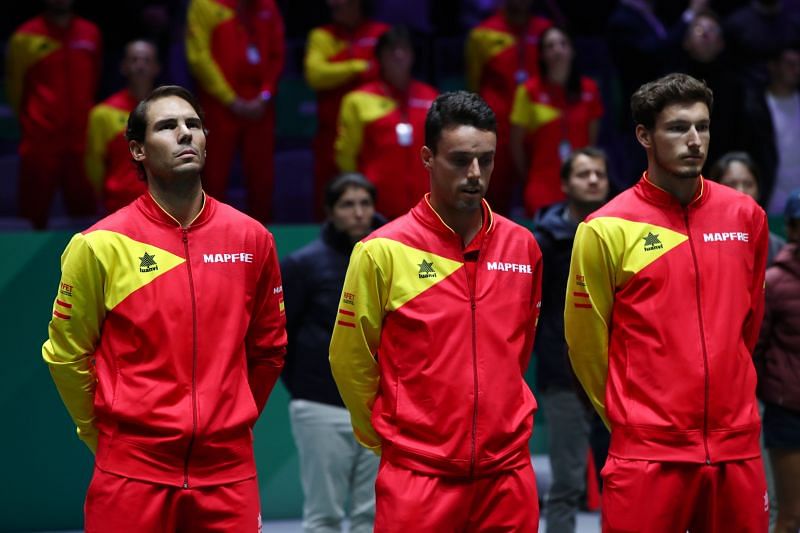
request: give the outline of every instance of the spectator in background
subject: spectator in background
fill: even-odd
[[[749,153],[757,163],[762,172],[760,186],[762,204],[770,215],[781,214],[789,192],[800,185],[800,90],[800,49],[786,47],[766,63],[770,81],[766,87],[748,86],[740,113],[746,127],[740,129],[736,147]]]
[[[424,128],[427,111],[437,95],[436,89],[411,77],[414,55],[410,34],[403,26],[396,26],[381,35],[375,49],[381,79],[366,84],[347,94],[342,101],[336,145],[336,161],[341,172],[362,172],[377,188],[377,210],[391,220],[404,214],[418,203],[419,199],[429,190],[429,179],[427,171],[420,161],[420,152],[424,144]]]
[[[765,405],[763,417],[764,440],[774,472],[778,506],[777,519],[773,533],[794,533],[800,530],[800,247],[800,188],[789,195],[784,213],[789,244],[778,255],[773,265],[766,272],[766,300],[764,321],[754,355],[754,360],[759,376],[758,392]]]
[[[527,216],[534,216],[540,208],[565,200],[560,177],[561,166],[573,150],[594,144],[597,138],[599,120],[603,113],[602,101],[597,86],[593,80],[581,76],[574,66],[574,49],[570,38],[562,28],[550,27],[541,35],[539,64],[540,76],[532,78],[517,88],[512,108],[510,142],[516,171],[524,185],[524,203]]]
[[[212,197],[225,201],[231,167],[237,149],[241,149],[244,176],[246,181],[246,213],[264,223],[271,219],[274,181],[274,146],[275,112],[274,99],[284,60],[284,35],[282,18],[273,0],[190,0],[186,28],[186,49],[189,66],[199,88],[199,96],[206,113],[206,122],[209,132],[208,158],[203,178],[204,188]]]
[[[317,93],[317,131],[313,141],[314,161],[314,208],[316,218],[321,219],[323,214],[323,194],[326,184],[338,173],[334,153],[340,105],[345,94],[363,84],[377,79],[379,74],[374,52],[378,37],[389,29],[388,25],[364,18],[361,0],[328,0],[333,23],[313,29],[309,34],[305,60],[305,77],[308,84]]]
[[[147,190],[146,184],[132,160],[125,134],[128,117],[137,104],[149,94],[160,71],[157,50],[153,43],[142,40],[128,42],[120,69],[121,73],[128,82],[128,86],[114,94],[93,108],[89,116],[85,162],[86,172],[103,204],[106,213],[111,213],[131,202]]]
[[[716,161],[709,173],[709,179],[730,187],[749,196],[758,202],[760,198],[760,189],[759,185],[761,182],[760,173],[753,159],[745,152],[728,152]],[[772,264],[777,254],[785,244],[785,240],[775,233],[770,232],[767,262],[767,267]]]
[[[689,24],[697,13],[707,9],[710,0],[689,0],[687,8],[676,23],[668,27],[657,16],[654,9],[657,0],[621,0],[608,21],[607,32],[610,51],[618,72],[620,87],[620,102],[628,103],[632,94],[644,83],[675,70],[680,57],[681,42]],[[619,116],[615,117],[624,155],[618,186],[625,189],[636,182],[647,162],[632,131],[628,107],[621,105],[619,111]]]
[[[787,10],[782,0],[753,0],[727,16],[723,23],[723,31],[732,57],[736,60],[741,76],[746,82],[758,85],[766,83],[768,75],[764,68],[765,63],[776,56],[784,49],[793,45],[797,45],[800,40],[800,18],[797,12]]]
[[[689,24],[683,39],[683,61],[679,70],[699,79],[704,80],[714,93],[714,107],[711,118],[711,133],[714,140],[709,149],[708,161],[714,161],[723,154],[731,150],[735,142],[737,129],[742,126],[739,113],[744,96],[742,84],[728,53],[719,20],[714,12],[708,10],[697,13]]]
[[[20,122],[21,134],[19,146],[20,165],[19,176],[19,207],[21,216],[29,219],[35,229],[44,229],[47,224],[52,201],[57,190],[61,190],[69,215],[81,216],[94,214],[96,210],[95,197],[84,170],[84,159],[88,113],[93,105],[100,72],[102,49],[100,31],[94,24],[72,13],[72,0],[44,0],[45,12],[21,25],[10,38],[6,61],[6,89],[10,104]]]
[[[354,533],[372,532],[375,509],[374,484],[378,466],[378,457],[358,444],[353,434],[350,418],[333,380],[328,359],[328,349],[338,310],[339,299],[353,245],[382,224],[382,218],[375,213],[376,188],[360,174],[345,174],[328,183],[325,202],[327,217],[319,238],[285,258],[281,263],[287,324],[288,348],[285,368],[281,377],[291,396],[289,409],[293,435],[298,450],[304,499],[303,512],[303,526],[306,533],[340,531],[346,515],[345,504],[350,501],[350,531]]]
[[[579,223],[606,201],[609,191],[606,154],[599,149],[588,147],[573,151],[561,167],[561,187],[567,199],[550,209],[535,226],[534,234],[542,252],[542,306],[534,348],[535,360],[537,364],[537,391],[548,425],[548,446],[553,482],[547,496],[544,514],[548,532],[570,533],[576,530],[576,514],[586,487],[587,460],[589,449],[590,424],[593,413],[570,367],[564,333],[564,307],[573,241]]]
[[[491,189],[487,192],[487,200],[495,211],[508,216],[514,190],[514,168],[509,145],[510,133],[510,115],[515,92],[518,85],[539,75],[539,48],[541,33],[553,24],[549,20],[531,13],[532,0],[506,0],[497,12],[470,31],[466,46],[467,87],[474,92],[478,92],[496,113],[498,124],[498,142]]]

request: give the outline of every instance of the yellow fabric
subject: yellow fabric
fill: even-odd
[[[543,125],[557,119],[561,116],[561,111],[555,107],[540,103],[531,101],[528,91],[524,85],[519,85],[516,91],[514,101],[510,118],[511,124],[523,127],[530,132],[534,131]]]
[[[187,59],[190,70],[203,90],[227,105],[233,102],[237,95],[225,78],[220,68],[211,54],[211,37],[216,26],[234,17],[235,13],[232,9],[212,0],[191,0],[188,8],[186,28],[186,45]]]
[[[97,430],[94,424],[94,411],[93,402],[96,380],[92,370],[92,359],[100,334],[105,315],[133,292],[186,261],[170,253],[110,231],[95,231],[87,235],[75,234],[62,255],[61,262],[62,275],[53,309],[54,313],[49,325],[49,337],[42,347],[42,356],[47,364],[60,395],[77,429],[79,436],[94,453],[97,445]],[[148,252],[157,267],[142,267],[144,252]],[[114,284],[108,287],[108,280],[114,280]],[[58,317],[55,313],[69,317],[69,319]]]
[[[565,326],[565,336],[569,349],[569,356],[575,373],[597,411],[608,426],[605,402],[605,393],[608,371],[609,328],[616,291],[627,284],[632,277],[671,250],[687,241],[688,236],[663,227],[612,217],[599,217],[579,225],[574,242],[564,310]]]
[[[343,100],[339,117],[337,138],[335,142],[335,160],[341,172],[353,172],[358,170],[357,160],[363,140],[364,130],[368,124],[385,116],[397,109],[397,103],[392,99],[384,96],[357,90],[347,94]]]
[[[47,36],[20,32],[13,34],[8,44],[6,63],[6,89],[8,101],[15,113],[19,115],[23,95],[25,75],[32,66],[46,56],[61,48],[60,42]]]
[[[356,327],[335,326],[330,346],[330,361],[333,375],[345,404],[350,412],[355,436],[362,445],[380,454],[381,442],[371,423],[371,413],[379,386],[379,368],[375,358],[379,345],[383,321],[387,313],[395,311],[417,296],[439,283],[463,267],[463,263],[451,260],[423,250],[419,250],[389,239],[379,238],[356,244],[351,257],[343,287],[340,309],[355,315],[338,314],[337,320],[352,324]],[[436,276],[424,276],[423,262],[433,265]]]
[[[90,112],[87,131],[87,144],[85,156],[85,167],[87,175],[97,191],[101,192],[106,171],[106,159],[108,143],[119,134],[125,131],[129,112],[104,104],[98,104]]]
[[[305,69],[305,77],[308,84],[313,90],[321,90],[332,89],[350,81],[356,76],[368,69],[369,63],[363,59],[354,59],[334,62],[329,59],[344,50],[349,46],[347,42],[339,40],[329,32],[321,27],[310,31],[304,65]]]
[[[469,34],[465,49],[465,56],[467,68],[467,86],[470,91],[477,92],[479,88],[481,74],[486,63],[496,55],[515,45],[516,37],[508,33],[479,27],[472,30]]]

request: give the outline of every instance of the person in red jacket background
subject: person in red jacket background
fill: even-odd
[[[317,131],[313,141],[314,163],[314,176],[313,199],[315,217],[320,220],[324,219],[323,196],[326,184],[339,173],[334,154],[334,148],[337,132],[337,125],[342,97],[360,85],[377,79],[379,74],[374,54],[374,50],[378,37],[389,29],[388,25],[365,18],[362,9],[361,0],[327,0],[332,16],[332,23],[314,29],[309,33],[304,65],[306,83],[316,91],[317,105]]]
[[[599,120],[603,113],[601,97],[596,83],[588,77],[581,76],[574,66],[574,48],[571,40],[563,29],[551,26],[542,34],[540,42],[540,75],[532,78],[517,88],[511,114],[510,146],[516,172],[524,184],[524,206],[528,216],[534,216],[540,209],[562,201],[566,198],[561,186],[560,172],[562,164],[569,156],[572,150],[595,144],[599,128]]]
[[[375,185],[377,192],[376,210],[388,219],[394,219],[410,210],[429,189],[429,178],[426,170],[420,163],[420,152],[424,144],[424,128],[427,111],[438,93],[434,88],[411,77],[414,55],[410,34],[403,26],[396,26],[384,33],[378,40],[375,51],[381,75],[379,80],[370,82],[347,94],[343,99],[339,119],[338,135],[335,146],[337,164],[342,172],[361,172]]]
[[[85,162],[86,172],[101,199],[106,212],[111,213],[131,202],[147,190],[146,184],[132,161],[125,133],[128,117],[137,104],[151,92],[154,82],[160,71],[157,48],[152,42],[137,40],[127,44],[121,68],[122,75],[128,80],[128,86],[112,95],[92,109],[89,116]]]
[[[282,370],[286,346],[285,317],[277,252],[272,234],[259,222],[204,193],[201,180],[207,146],[202,111],[193,95],[180,86],[155,88],[130,114],[126,132],[131,155],[147,179],[148,193],[73,237],[62,255],[61,276],[42,355],[80,438],[94,454],[94,473],[86,495],[85,526],[87,532],[198,531],[256,531],[261,528],[260,501],[253,446],[253,428]]]
[[[531,15],[532,0],[505,0],[502,7],[494,14],[469,32],[466,47],[467,85],[470,90],[479,93],[496,113],[498,122],[498,142],[492,188],[487,192],[487,199],[496,212],[507,215],[510,207],[514,185],[514,169],[509,148],[509,120],[516,87],[531,77],[539,76],[540,35],[553,24],[547,18]]]
[[[274,177],[274,163],[275,97],[278,80],[284,64],[284,33],[282,17],[273,0],[190,0],[187,16],[186,50],[189,67],[199,87],[199,96],[206,113],[206,122],[210,137],[207,162],[203,177],[205,189],[216,198],[225,200],[231,166],[236,152],[240,147],[247,191],[246,212],[263,223],[271,220]]]
[[[93,105],[100,72],[102,47],[100,31],[94,24],[72,13],[72,0],[45,0],[45,12],[21,25],[9,39],[6,62],[6,85],[9,102],[20,122],[21,134],[19,149],[20,160],[19,183],[19,207],[21,216],[28,218],[35,229],[44,229],[47,225],[51,204],[57,189],[61,190],[69,215],[92,215],[96,210],[95,196],[84,172],[84,156],[88,113]]]

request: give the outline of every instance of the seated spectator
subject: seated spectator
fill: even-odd
[[[152,91],[154,82],[160,71],[157,49],[153,43],[141,40],[128,42],[120,69],[123,76],[127,79],[128,85],[91,109],[89,117],[85,163],[87,174],[103,204],[106,213],[111,213],[133,201],[147,190],[146,182],[132,160],[126,137],[126,128],[128,117],[138,103]]]
[[[778,254],[772,267],[767,270],[765,315],[759,339],[754,354],[754,358],[758,375],[758,393],[765,405],[763,419],[764,440],[774,472],[778,506],[777,520],[773,531],[777,533],[797,532],[800,528],[800,247],[800,188],[789,195],[785,211],[786,228],[789,244]]]
[[[424,128],[427,111],[438,93],[434,88],[411,77],[414,55],[410,35],[404,27],[397,26],[384,33],[378,40],[375,51],[379,67],[380,79],[366,84],[347,94],[342,102],[336,145],[336,161],[341,172],[362,172],[377,188],[377,210],[390,220],[404,214],[415,205],[429,189],[429,178],[427,170],[422,163],[420,153],[424,143]]]
[[[540,208],[562,201],[566,198],[561,186],[560,169],[573,150],[594,144],[597,139],[599,120],[603,113],[602,101],[597,86],[593,80],[581,76],[574,67],[574,49],[570,38],[565,31],[557,27],[551,27],[542,34],[541,39],[539,66],[541,75],[531,79],[517,88],[511,115],[511,151],[517,174],[524,183],[524,206],[529,217],[535,215]]]
[[[728,186],[750,196],[758,202],[760,198],[760,173],[753,159],[745,152],[729,152],[721,157],[712,167],[709,173],[709,178],[724,185]],[[767,266],[772,264],[776,255],[785,244],[785,240],[775,233],[770,232]]]

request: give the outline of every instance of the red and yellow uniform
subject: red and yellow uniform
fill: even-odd
[[[86,173],[96,190],[101,196],[105,210],[111,213],[133,201],[147,190],[146,182],[140,178],[139,172],[132,159],[125,135],[128,117],[138,103],[127,88],[114,94],[92,109],[89,116],[85,162]]]
[[[484,224],[475,239],[464,248],[461,237],[446,225],[430,206],[427,195],[410,212],[372,233],[354,248],[347,271],[339,311],[330,346],[331,368],[344,402],[350,412],[356,439],[382,455],[382,467],[378,473],[376,531],[391,531],[421,523],[425,531],[464,530],[470,521],[476,531],[496,525],[499,519],[517,523],[513,531],[536,531],[538,509],[528,448],[536,402],[523,378],[531,353],[541,294],[541,252],[530,232],[484,207]],[[492,502],[505,498],[513,512],[495,514],[483,505],[466,512],[474,497]],[[452,491],[449,496],[439,498],[440,492]]]
[[[496,211],[505,214],[508,209],[513,189],[513,168],[509,148],[509,119],[515,92],[518,85],[539,74],[539,36],[553,24],[550,20],[532,15],[526,25],[518,28],[510,25],[502,8],[470,31],[466,46],[467,84],[469,89],[479,94],[496,113],[498,125],[498,142],[492,181],[487,198]]]
[[[528,215],[533,216],[538,209],[564,200],[565,196],[561,188],[560,171],[563,158],[572,150],[590,145],[590,131],[593,122],[598,120],[603,114],[602,102],[596,83],[588,78],[581,78],[581,94],[574,100],[569,98],[564,88],[547,82],[537,77],[518,87],[513,103],[511,124],[525,129],[526,152],[529,158],[529,169],[524,191],[524,204]]]
[[[188,7],[186,48],[189,67],[198,85],[200,98],[205,112],[205,125],[209,131],[206,166],[203,175],[205,189],[214,197],[225,199],[231,167],[237,149],[241,147],[243,168],[246,181],[248,214],[263,222],[268,221],[271,215],[274,178],[274,140],[275,118],[274,97],[284,61],[284,31],[282,17],[273,0],[257,0],[247,3],[236,0],[192,0]],[[234,115],[229,106],[237,97],[246,100],[262,98],[268,102],[263,116],[256,120],[249,120]]]
[[[305,78],[309,86],[316,91],[317,103],[317,131],[313,142],[314,158],[314,208],[316,216],[321,218],[323,214],[323,194],[326,183],[338,173],[334,155],[334,146],[337,134],[337,123],[341,102],[345,94],[363,84],[378,79],[378,70],[374,55],[374,48],[380,35],[390,28],[385,24],[367,19],[351,32],[332,24],[313,29],[309,34],[305,60]]]
[[[376,210],[389,219],[393,219],[404,214],[414,207],[429,189],[429,176],[421,161],[420,151],[424,143],[424,128],[427,111],[438,93],[433,87],[418,81],[412,81],[407,91],[400,92],[381,81],[375,81],[347,94],[342,102],[336,145],[336,161],[340,170],[344,172],[360,171],[376,186],[377,192]]]
[[[243,482],[256,476],[251,431],[282,369],[286,340],[280,273],[273,237],[260,223],[207,196],[201,213],[184,229],[147,194],[72,238],[61,258],[62,276],[42,354],[81,439],[96,453],[95,468],[104,474],[172,488],[199,489]],[[146,520],[153,503],[113,502],[113,497],[104,502],[128,509],[127,520]]]
[[[764,212],[752,199],[729,188],[703,179],[692,202],[684,208],[672,195],[652,184],[646,177],[580,223],[575,239],[565,307],[565,333],[573,368],[593,404],[611,430],[610,463],[604,472],[603,515],[609,531],[684,531],[701,519],[707,526],[697,531],[766,531],[768,519],[764,496],[766,489],[759,445],[760,421],[755,393],[756,375],[751,357],[763,315],[765,266],[768,244],[768,228]]]
[[[93,105],[100,71],[102,49],[100,32],[96,26],[87,20],[74,16],[65,28],[58,27],[39,15],[20,26],[11,37],[8,46],[6,66],[8,99],[21,124],[19,203],[22,217],[30,218],[36,228],[46,227],[51,203],[57,188],[61,187],[68,210],[72,215],[90,214],[95,211],[95,201],[92,189],[85,175],[83,164],[88,114]]]

